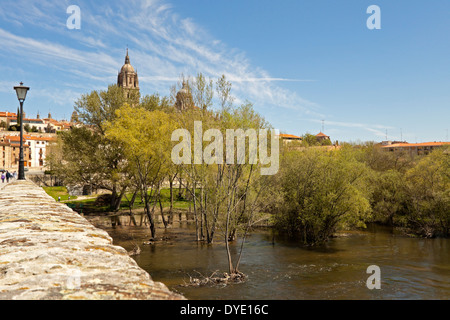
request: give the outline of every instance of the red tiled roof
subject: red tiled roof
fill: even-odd
[[[318,137],[330,137],[325,134],[321,132],[315,136]]]
[[[300,139],[302,139],[301,137],[289,134],[280,134],[278,135],[282,138]]]
[[[426,142],[422,143],[399,143],[383,146],[381,147],[383,148],[387,148],[406,147],[418,147],[433,146],[437,146],[450,145],[450,142]]]
[[[0,112],[0,117],[17,117],[17,114],[16,113],[8,112]]]

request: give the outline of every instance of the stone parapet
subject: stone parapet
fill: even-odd
[[[60,300],[69,299],[107,300],[136,299],[143,300],[154,299],[161,300],[185,299],[180,295],[171,292],[164,284],[153,281],[148,273],[139,267],[123,248],[113,245],[113,240],[106,232],[93,226],[84,218],[63,204],[57,202],[30,181],[15,181],[0,187],[0,249],[0,299],[37,300]]]

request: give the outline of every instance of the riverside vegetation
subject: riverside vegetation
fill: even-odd
[[[228,277],[240,281],[244,278],[239,269],[245,238],[256,223],[266,219],[278,232],[291,235],[305,245],[318,246],[329,240],[336,231],[352,228],[364,228],[367,223],[374,222],[396,226],[411,235],[423,237],[448,237],[450,229],[450,167],[448,149],[435,150],[428,155],[420,156],[382,151],[373,143],[343,144],[340,149],[307,148],[315,142],[308,138],[303,142],[280,145],[280,168],[277,174],[265,177],[260,174],[260,164],[239,163],[235,164],[174,164],[171,160],[171,150],[176,142],[171,141],[171,133],[178,128],[188,129],[193,134],[194,121],[202,121],[204,129],[215,128],[224,132],[228,129],[271,129],[270,124],[254,110],[250,102],[236,107],[231,93],[231,84],[224,76],[213,82],[200,74],[193,78],[184,78],[189,94],[183,97],[187,108],[180,113],[174,106],[177,93],[174,85],[171,97],[161,97],[157,94],[142,97],[132,91],[125,95],[122,88],[112,85],[105,91],[93,91],[80,97],[75,105],[80,125],[67,132],[61,132],[47,160],[52,172],[69,185],[89,186],[93,190],[98,189],[109,190],[107,210],[117,213],[125,199],[131,209],[139,198],[149,224],[152,238],[156,239],[155,216],[159,208],[162,214],[164,202],[169,206],[168,214],[161,216],[165,227],[173,223],[174,203],[180,201],[192,207],[195,240],[211,243],[218,238],[224,242],[228,261]],[[242,244],[236,256],[232,257],[228,243],[240,240]]]

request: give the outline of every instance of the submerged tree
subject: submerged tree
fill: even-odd
[[[275,218],[277,229],[299,235],[303,243],[307,245],[317,245],[326,242],[340,226],[363,226],[365,221],[370,215],[369,195],[365,186],[365,179],[367,172],[365,165],[357,161],[347,152],[340,151],[332,152],[310,149],[303,151],[293,151],[286,154],[282,161],[280,176],[274,181],[280,185],[272,185],[273,190],[281,193],[280,201],[275,208]]]
[[[450,234],[450,158],[446,150],[433,150],[433,152],[420,160],[417,165],[406,172],[406,178],[407,209],[405,213],[398,216],[399,223],[410,230],[412,233],[429,238],[440,236],[448,237]]]
[[[162,111],[149,111],[141,107],[133,107],[125,105],[116,111],[116,117],[113,121],[105,123],[106,131],[106,136],[119,146],[125,159],[127,173],[139,188],[144,201],[145,212],[150,222],[151,237],[155,239],[155,227],[154,210],[159,196],[162,183],[166,177],[170,162],[171,134],[175,128],[175,124],[170,115]]]
[[[241,234],[242,244],[245,240],[248,230],[252,226],[257,208],[257,199],[264,186],[259,172],[260,164],[249,161],[251,138],[248,129],[253,129],[256,137],[258,130],[268,128],[268,124],[253,109],[250,103],[237,108],[233,106],[233,99],[230,93],[231,85],[224,76],[219,79],[214,86],[212,81],[208,81],[200,74],[194,80],[184,79],[183,88],[192,94],[192,99],[185,99],[193,103],[178,115],[179,127],[184,128],[188,131],[186,144],[183,154],[189,160],[180,165],[183,173],[185,185],[193,201],[197,240],[212,243],[217,236],[221,234],[225,244],[229,267],[230,277],[241,277],[238,269],[243,245],[237,258],[233,261],[230,250],[229,241],[235,241]],[[214,109],[213,92],[217,93],[219,105]],[[233,161],[228,158],[228,152],[232,152]],[[237,143],[242,144],[238,153]],[[241,155],[243,150],[248,152]]]

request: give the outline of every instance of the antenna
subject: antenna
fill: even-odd
[[[388,130],[386,128],[386,141],[388,141]]]
[[[402,133],[402,128],[400,128],[400,131],[401,137],[400,141],[403,142]]]
[[[322,131],[320,132],[324,133],[324,121],[326,120],[322,120]]]

